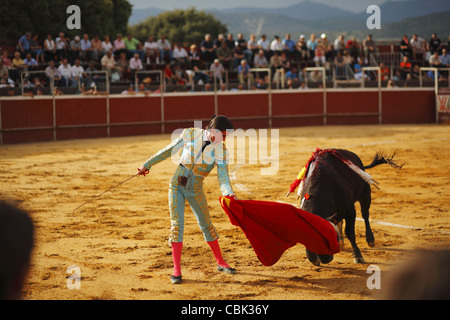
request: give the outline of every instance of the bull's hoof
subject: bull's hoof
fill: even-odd
[[[355,257],[354,259],[354,263],[357,264],[361,264],[365,263],[364,258],[362,257]]]
[[[324,264],[328,264],[329,263],[332,261],[334,256],[332,255],[319,255],[320,262]]]
[[[314,265],[316,266],[320,266],[321,261],[318,255],[312,252],[307,249],[306,248],[306,253],[309,261]]]
[[[370,247],[374,247],[375,245],[375,241],[373,240],[374,241],[369,241],[367,242],[369,246]]]

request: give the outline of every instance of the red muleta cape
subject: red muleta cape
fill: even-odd
[[[303,244],[309,250],[317,254],[321,254],[332,255],[340,252],[336,230],[329,221],[289,204],[276,202],[248,200],[237,200],[231,197],[220,197],[220,202],[224,210],[227,214],[232,224],[241,228],[252,246],[260,262],[265,266],[270,266],[276,263],[284,252],[291,247],[299,243]]]

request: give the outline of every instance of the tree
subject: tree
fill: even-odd
[[[227,27],[218,20],[211,14],[208,14],[204,11],[199,11],[192,7],[185,10],[178,9],[164,12],[155,17],[151,17],[144,21],[130,28],[134,36],[144,42],[152,34],[156,39],[165,34],[167,39],[172,42],[183,42],[194,43],[201,42],[207,33],[211,34],[213,38],[220,33],[228,33]]]
[[[128,20],[131,14],[132,6],[128,0],[98,0],[94,1],[86,0],[71,1],[63,0],[35,0],[31,1],[27,0],[2,0],[1,9],[5,13],[0,20],[0,41],[16,41],[27,31],[39,34],[41,39],[45,38],[47,34],[51,34],[55,37],[59,32],[63,32],[70,37],[86,33],[92,36],[114,35],[119,32],[126,33]],[[81,29],[68,29],[66,23],[69,16],[66,11],[68,6],[73,4],[80,7],[81,11]]]

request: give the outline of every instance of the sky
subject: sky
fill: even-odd
[[[252,7],[263,7],[267,8],[286,7],[297,4],[304,0],[222,0],[218,1],[204,0],[170,0],[160,1],[138,0],[129,0],[130,3],[134,5],[134,8],[138,8],[157,7],[165,10],[178,9],[184,9],[193,6],[200,10],[204,9],[215,8],[221,9],[247,6]],[[366,10],[369,5],[380,5],[388,0],[307,0],[309,1],[326,4],[356,13],[359,13]],[[389,0],[392,1],[402,1],[400,0]]]

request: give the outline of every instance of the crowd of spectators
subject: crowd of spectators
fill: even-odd
[[[208,33],[199,44],[173,43],[162,34],[158,39],[151,35],[142,43],[130,33],[125,37],[118,33],[113,41],[107,34],[101,39],[97,34],[91,38],[88,34],[71,39],[60,32],[55,39],[49,33],[45,39],[40,40],[39,35],[26,32],[18,41],[15,52],[2,51],[0,62],[0,86],[16,86],[20,84],[22,72],[37,70],[45,71],[44,77],[26,73],[26,81],[36,85],[48,82],[53,78],[57,86],[66,87],[95,86],[92,71],[105,70],[112,82],[133,82],[137,71],[155,69],[163,70],[163,77],[166,84],[189,86],[193,84],[214,84],[214,77],[219,85],[226,82],[225,73],[234,74],[236,82],[243,86],[251,85],[256,88],[267,88],[269,81],[286,83],[289,88],[294,82],[301,83],[307,78],[312,81],[320,81],[322,76],[319,72],[304,73],[304,68],[310,66],[325,66],[329,71],[332,67],[337,78],[350,79],[360,79],[367,76],[361,72],[362,67],[371,63],[370,54],[377,56],[379,48],[370,34],[361,43],[354,38],[347,39],[342,34],[333,41],[324,33],[317,37],[313,33],[307,39],[303,34],[295,41],[288,32],[283,39],[277,35],[270,41],[264,34],[258,39],[252,34],[247,41],[240,32],[235,40],[232,33],[227,35],[219,34],[215,39]],[[398,45],[403,59],[393,74],[383,63],[379,63],[382,80],[406,80],[418,78],[419,66],[450,67],[450,58],[447,47],[434,33],[428,41],[414,34],[410,40],[405,34]],[[263,72],[250,72],[251,68],[271,68],[272,80]],[[444,79],[449,73],[443,72],[438,75]],[[427,75],[434,78],[433,72]]]

